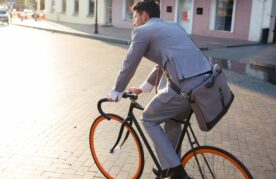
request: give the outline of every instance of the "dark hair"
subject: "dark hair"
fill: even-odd
[[[160,18],[160,11],[159,4],[154,0],[143,0],[141,1],[140,1],[136,3],[132,6],[132,10],[135,11],[136,11],[140,14],[141,14],[143,10],[144,11],[148,13],[149,17],[151,18],[155,17]]]

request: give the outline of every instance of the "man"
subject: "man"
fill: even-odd
[[[146,107],[142,115],[142,121],[143,125],[153,142],[162,170],[170,169],[171,178],[176,179],[189,178],[186,172],[182,166],[178,155],[175,151],[175,147],[181,131],[180,125],[172,120],[172,118],[183,120],[187,114],[190,107],[189,101],[185,95],[178,94],[172,87],[172,83],[181,88],[183,93],[187,93],[204,81],[208,75],[203,73],[211,70],[211,66],[208,59],[202,53],[192,41],[186,33],[178,24],[165,22],[160,19],[160,12],[159,5],[154,1],[150,0],[137,2],[133,7],[134,17],[132,37],[132,41],[122,67],[118,75],[113,89],[109,94],[109,101],[119,101],[124,91],[135,72],[142,58],[145,57],[157,64],[145,82],[138,88],[130,88],[129,91],[138,94],[145,92],[150,92],[153,87],[158,85],[160,77],[163,71],[170,83],[165,84],[165,87],[157,93]],[[164,129],[159,125],[164,122]]]

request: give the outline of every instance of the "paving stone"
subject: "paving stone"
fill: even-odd
[[[57,177],[57,178],[62,176],[62,173],[52,172],[43,172],[41,176],[42,177]]]

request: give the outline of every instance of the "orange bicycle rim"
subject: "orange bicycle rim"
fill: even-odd
[[[98,125],[100,123],[104,120],[108,120],[103,116],[99,116],[101,117],[97,118],[91,129],[90,134],[90,146],[91,152],[93,156],[95,162],[99,169],[103,174],[105,176],[109,179],[113,179],[115,177],[110,176],[108,172],[104,169],[102,165],[99,161],[96,151],[93,149],[95,148],[93,140],[93,136]],[[139,162],[137,171],[133,177],[133,179],[137,179],[139,175],[140,172],[139,172],[142,168],[142,152],[139,147],[138,147],[140,143],[137,141],[136,137],[133,133],[131,129],[127,125],[125,126],[130,133],[136,144],[138,150],[139,158]],[[116,116],[110,115],[112,121],[113,120],[114,120],[120,123],[122,123],[122,120],[118,119]]]

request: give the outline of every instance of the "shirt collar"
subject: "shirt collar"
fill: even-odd
[[[150,20],[146,22],[146,24],[149,23],[155,22],[159,22],[163,21],[159,18],[157,18],[153,17],[155,18],[150,18]]]

